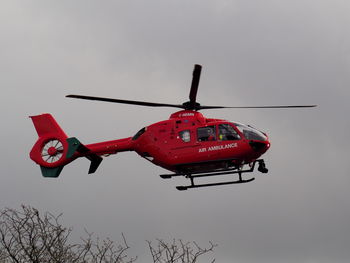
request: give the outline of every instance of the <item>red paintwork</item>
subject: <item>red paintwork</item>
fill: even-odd
[[[39,136],[38,140],[31,151],[30,156],[33,161],[42,166],[50,168],[65,165],[77,158],[94,154],[102,156],[127,151],[135,151],[141,156],[146,158],[155,164],[172,171],[190,171],[213,170],[227,166],[237,165],[249,163],[254,161],[267,151],[270,146],[268,139],[264,141],[258,141],[264,146],[255,151],[249,144],[249,140],[245,139],[243,135],[232,123],[230,124],[240,136],[241,140],[223,141],[218,140],[212,141],[203,141],[201,142],[197,140],[197,128],[207,126],[231,123],[225,120],[207,118],[197,111],[183,110],[172,114],[168,120],[159,122],[146,127],[144,133],[136,139],[132,137],[121,139],[84,145],[90,151],[83,153],[76,152],[71,158],[66,158],[68,145],[66,141],[68,137],[59,126],[50,114],[44,114],[31,117]],[[41,155],[43,146],[51,139],[57,139],[63,144],[63,151],[49,148],[49,154],[54,156],[58,152],[62,152],[64,157],[53,163],[48,163],[44,161]],[[179,132],[185,130],[189,130],[191,138],[189,142],[184,142],[180,137]]]
[[[256,151],[251,148],[248,140],[244,139],[232,141],[208,141],[198,142],[196,136],[196,131],[198,127],[217,125],[230,122],[223,120],[205,118],[201,113],[194,111],[188,111],[184,110],[172,114],[169,120],[156,123],[147,127],[146,132],[136,140],[133,147],[136,152],[142,156],[146,153],[154,158],[153,163],[169,170],[174,171],[178,169],[179,165],[196,171],[200,170],[215,169],[224,164],[223,160],[234,160],[235,164],[249,163],[259,158],[268,149],[270,145],[269,141],[265,141],[266,147],[260,151]],[[191,138],[191,142],[183,142],[178,133],[184,130],[190,130]],[[236,147],[227,147],[229,146],[233,143]],[[243,139],[243,135],[237,130],[237,131]],[[205,148],[205,152],[200,150]]]
[[[51,163],[46,162],[41,156],[42,150],[46,143],[53,139],[57,139],[63,144],[63,149],[62,153],[64,157],[67,153],[68,149],[68,144],[66,140],[68,137],[60,127],[55,120],[50,114],[41,114],[43,115],[31,116],[32,120],[39,137],[38,141],[34,145],[30,153],[30,158],[38,164],[45,167],[52,168],[59,166],[64,165],[71,162],[65,158],[62,158],[55,162]]]

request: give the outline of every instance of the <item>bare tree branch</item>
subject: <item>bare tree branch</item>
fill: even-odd
[[[17,263],[39,263],[43,262],[64,263],[133,263],[137,258],[129,258],[127,254],[129,247],[123,234],[122,235],[122,243],[118,245],[110,239],[101,240],[98,238],[93,238],[93,234],[87,232],[87,238],[81,238],[82,244],[70,244],[68,239],[73,229],[64,227],[59,222],[61,215],[55,216],[48,212],[40,214],[38,210],[29,206],[22,205],[20,211],[8,208],[3,209],[0,213],[0,263],[14,262]]]
[[[151,241],[147,241],[150,253],[152,257],[153,263],[193,263],[197,262],[198,258],[207,253],[212,252],[217,245],[209,242],[210,246],[205,248],[200,247],[196,242],[183,242],[181,239],[177,241],[174,239],[170,242],[166,242],[160,239],[157,239],[157,244],[153,245]],[[216,260],[214,259],[212,263]]]
[[[108,238],[102,239],[85,230],[85,236],[80,238],[80,243],[72,243],[68,240],[72,232],[72,228],[68,228],[61,225],[60,220],[62,214],[56,216],[48,212],[41,213],[33,207],[22,205],[21,210],[6,208],[0,211],[0,263],[106,263],[132,263],[138,258],[134,257],[129,257],[127,253],[130,248],[123,233],[121,242],[117,243]],[[195,242],[186,242],[174,239],[170,242],[163,241],[162,239],[156,239],[155,246],[151,241],[147,241],[149,250],[152,257],[153,263],[195,263],[205,255],[212,252],[217,245],[210,242],[208,247],[201,247]]]

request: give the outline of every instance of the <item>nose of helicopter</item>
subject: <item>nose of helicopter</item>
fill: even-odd
[[[270,145],[269,139],[267,134],[249,125],[245,125],[240,123],[235,123],[236,126],[242,134],[248,143],[251,149],[250,153],[254,156],[258,156],[259,157],[269,149]]]
[[[265,153],[269,148],[270,147],[270,143],[267,139],[266,141],[250,141],[249,144],[251,147],[255,152],[259,152],[261,154]]]

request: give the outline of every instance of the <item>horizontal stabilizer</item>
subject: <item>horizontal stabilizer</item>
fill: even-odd
[[[68,145],[68,149],[67,153],[66,158],[70,158],[73,157],[74,153],[77,152],[84,154],[85,153],[89,152],[90,150],[80,142],[77,138],[73,137],[69,138],[67,138]]]
[[[76,152],[77,152],[86,156],[85,157],[91,161],[91,162],[88,173],[91,174],[95,172],[99,166],[103,159],[102,157],[97,155],[98,154],[89,154],[90,150],[84,145],[76,138],[72,137],[67,139],[68,145],[68,149],[66,157],[69,158],[73,157]]]

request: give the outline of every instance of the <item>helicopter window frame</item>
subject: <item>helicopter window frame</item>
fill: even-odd
[[[221,141],[231,141],[240,140],[241,138],[240,134],[238,132],[235,128],[235,127],[228,123],[222,123],[218,125],[218,139]]]
[[[206,126],[197,128],[197,141],[200,142],[205,142],[205,141],[209,142],[216,141],[217,139],[216,129],[216,125],[209,125],[211,126]]]
[[[250,140],[261,141],[265,141],[267,140],[267,136],[264,133],[249,125],[245,125],[240,123],[235,123],[236,128],[238,129],[245,139]]]
[[[191,131],[187,129],[187,130],[180,131],[178,134],[179,134],[179,136],[183,142],[187,143],[191,141]]]

